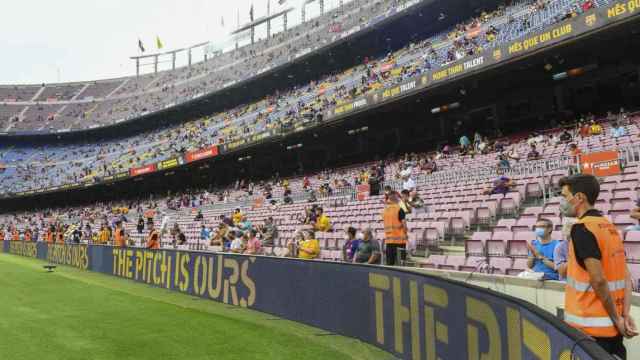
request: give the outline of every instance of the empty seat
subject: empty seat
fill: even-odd
[[[430,255],[427,259],[425,263],[421,263],[422,267],[431,268],[439,268],[440,265],[444,265],[446,261],[446,255],[441,255],[433,254],[435,255]]]
[[[498,231],[493,233],[491,240],[488,240],[486,243],[487,254],[491,256],[497,256],[506,254],[507,242],[512,240],[513,236],[513,233],[509,231]]]
[[[489,258],[489,264],[491,268],[491,272],[494,273],[498,273],[505,274],[507,273],[507,269],[511,268],[513,263],[513,259],[508,257],[493,257]]]

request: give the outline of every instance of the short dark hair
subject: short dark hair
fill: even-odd
[[[541,218],[537,220],[537,222],[541,222],[547,224],[544,226],[551,228],[553,228],[553,222],[550,220],[546,218]]]
[[[401,191],[401,195],[409,195],[410,193],[410,191],[406,189],[405,189]]]
[[[576,174],[560,179],[559,184],[560,188],[567,186],[573,195],[577,193],[582,193],[586,196],[587,200],[590,205],[594,205],[599,195],[600,189],[600,185],[597,178],[595,176],[587,174]]]
[[[355,237],[356,233],[356,229],[354,227],[350,227],[347,229],[347,233]]]

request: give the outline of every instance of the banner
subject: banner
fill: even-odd
[[[580,341],[584,336],[555,317],[530,303],[475,286],[404,269],[333,262],[213,253],[86,245],[48,245],[41,243],[34,247],[13,241],[10,247],[14,252],[59,264],[66,264],[210,300],[252,309],[323,329],[329,332],[359,339],[382,349],[401,359],[569,359],[571,352],[581,360],[613,359],[592,341]]]
[[[146,174],[151,173],[156,171],[156,165],[154,164],[150,164],[145,166],[136,168],[131,168],[130,171],[130,176],[134,177],[137,176]]]
[[[354,110],[350,105],[359,101],[365,100],[364,106],[371,106],[388,101],[405,94],[419,92],[436,85],[472,73],[483,71],[490,67],[527,55],[532,52],[585,34],[603,26],[633,16],[640,14],[640,0],[628,0],[626,1],[619,1],[611,5],[594,9],[574,18],[569,19],[550,27],[533,33],[495,48],[486,50],[479,55],[472,58],[465,58],[460,60],[432,70],[426,71],[419,75],[404,81],[398,86],[379,90],[362,97],[345,106],[341,105],[327,110],[324,114],[324,120],[333,120]],[[403,91],[402,87],[407,84],[413,84],[411,88]],[[391,70],[386,64],[382,64],[380,69]]]
[[[193,151],[187,152],[185,156],[186,163],[188,163],[203,159],[218,156],[218,147],[214,145],[205,148]]]
[[[621,173],[619,158],[619,155],[617,151],[604,151],[600,152],[597,152],[579,155],[580,165],[582,173],[589,174],[600,177],[604,177],[608,176],[617,175]]]
[[[162,161],[157,163],[157,169],[160,170],[170,169],[171,168],[176,167],[183,164],[184,163],[183,159],[181,157],[177,158],[174,158]]]

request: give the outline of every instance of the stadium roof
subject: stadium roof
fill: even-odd
[[[236,34],[250,29],[253,27],[255,27],[289,12],[293,10],[294,8],[295,7],[290,7],[286,9],[278,12],[271,15],[264,16],[257,19],[244,25],[230,34]]]

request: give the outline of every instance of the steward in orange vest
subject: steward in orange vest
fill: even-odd
[[[147,238],[147,241],[146,248],[151,249],[160,249],[160,241],[158,232],[154,229],[153,223],[149,223],[149,228],[150,232]]]
[[[116,223],[115,238],[115,243],[114,245],[118,247],[125,247],[126,245],[126,238],[125,231],[120,220]]]
[[[12,241],[19,241],[20,239],[19,232],[15,227],[12,232]]]
[[[628,338],[638,335],[634,321],[630,314],[631,280],[627,269],[623,243],[616,227],[598,211],[592,208],[599,195],[600,188],[598,180],[591,175],[580,174],[561,179],[560,185],[569,210],[568,216],[578,216],[578,222],[571,228],[571,241],[568,246],[567,275],[565,293],[565,321],[570,325],[593,337],[600,346],[611,355],[615,355],[622,359],[626,359],[626,350],[623,343],[623,336]]]
[[[46,240],[48,244],[53,244],[54,240],[54,230],[53,226],[50,226],[47,231],[46,234]]]
[[[32,234],[31,230],[27,228],[24,233],[24,241],[29,242],[33,241],[32,240]]]
[[[387,197],[386,204],[383,214],[383,220],[384,224],[386,255],[387,265],[395,265],[398,251],[398,248],[405,249],[408,241],[407,231],[405,219],[405,213],[399,205],[399,196],[396,191]],[[400,255],[404,261],[406,255],[406,251],[401,251]]]

